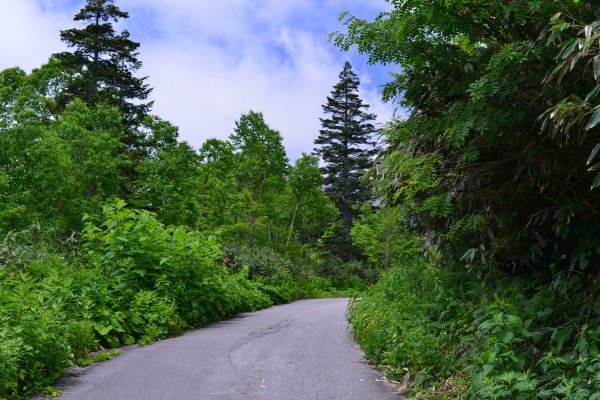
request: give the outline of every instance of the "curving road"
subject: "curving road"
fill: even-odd
[[[361,352],[351,338],[345,316],[347,299],[319,299],[301,301],[252,313],[242,314],[231,320],[210,325],[178,337],[161,341],[146,347],[132,347],[125,349],[125,353],[107,362],[95,364],[86,368],[73,367],[55,386],[63,391],[62,400],[189,400],[193,399],[222,400],[236,399],[269,400],[399,400],[392,385],[381,381],[382,374],[370,367],[363,359]]]

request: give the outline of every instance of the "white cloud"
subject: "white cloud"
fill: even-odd
[[[320,127],[321,107],[337,80],[344,61],[355,56],[341,53],[327,42],[327,33],[341,29],[336,16],[344,10],[361,10],[370,17],[388,6],[383,0],[362,1],[320,0],[230,0],[219,2],[204,0],[117,0],[118,6],[131,13],[127,25],[133,39],[141,42],[140,57],[144,64],[141,74],[149,76],[149,83],[154,89],[152,96],[155,101],[153,112],[180,127],[180,137],[198,148],[209,137],[226,138],[232,131],[236,119],[248,110],[262,111],[267,122],[282,133],[290,158],[295,159],[303,152],[311,152]],[[84,2],[72,5],[64,11],[41,6],[45,0],[0,0],[0,35],[14,39],[12,43],[0,43],[0,69],[14,64],[30,69],[44,62],[51,53],[62,49],[58,34],[59,30],[74,26],[71,18]],[[390,118],[393,110],[392,105],[383,105],[367,66],[354,64],[362,79],[361,95],[383,122]]]
[[[0,69],[18,66],[26,70],[30,70],[46,62],[52,53],[60,51],[66,47],[60,42],[59,31],[69,26],[72,16],[66,13],[45,11],[41,4],[33,0],[0,0],[0,48]]]

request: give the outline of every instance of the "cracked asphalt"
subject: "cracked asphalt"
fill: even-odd
[[[62,400],[156,400],[197,399],[220,400],[230,399],[275,400],[394,400],[400,399],[392,385],[382,380],[382,374],[366,363],[360,350],[351,337],[345,315],[348,299],[318,299],[300,301],[252,313],[241,314],[235,318],[191,331],[180,337],[164,340],[145,347],[125,347],[125,353],[106,362],[97,363],[85,368],[77,367],[70,368],[62,379],[54,385],[63,391]]]

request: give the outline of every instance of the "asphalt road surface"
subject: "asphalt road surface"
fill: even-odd
[[[97,363],[85,368],[73,367],[55,386],[63,391],[62,400],[189,400],[196,399],[219,400],[231,399],[272,400],[399,400],[392,385],[381,381],[382,375],[366,363],[358,347],[351,338],[345,316],[348,299],[320,299],[301,301],[256,312],[242,314],[234,319],[210,325],[178,337],[161,341],[145,347],[133,346],[125,349],[125,353],[105,362]]]

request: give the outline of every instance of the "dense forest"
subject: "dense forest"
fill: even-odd
[[[75,17],[77,27],[59,32],[69,51],[50,55],[47,63],[29,73],[14,67],[0,73],[0,398],[23,398],[52,384],[69,365],[89,363],[88,352],[132,343],[146,344],[236,314],[308,297],[354,296],[348,311],[353,334],[367,356],[413,398],[574,399],[600,398],[600,135],[600,10],[593,1],[391,0],[388,10],[369,22],[344,12],[339,18],[344,29],[331,34],[330,41],[345,52],[356,48],[373,64],[387,64],[396,68],[382,92],[383,101],[394,102],[405,111],[379,131],[359,94],[359,79],[347,62],[322,107],[321,129],[314,150],[291,163],[282,142],[282,134],[269,126],[262,113],[250,110],[237,119],[227,140],[209,139],[198,150],[178,138],[178,127],[152,113],[151,87],[139,76],[138,43],[114,27],[129,15],[110,0],[89,0]]]

